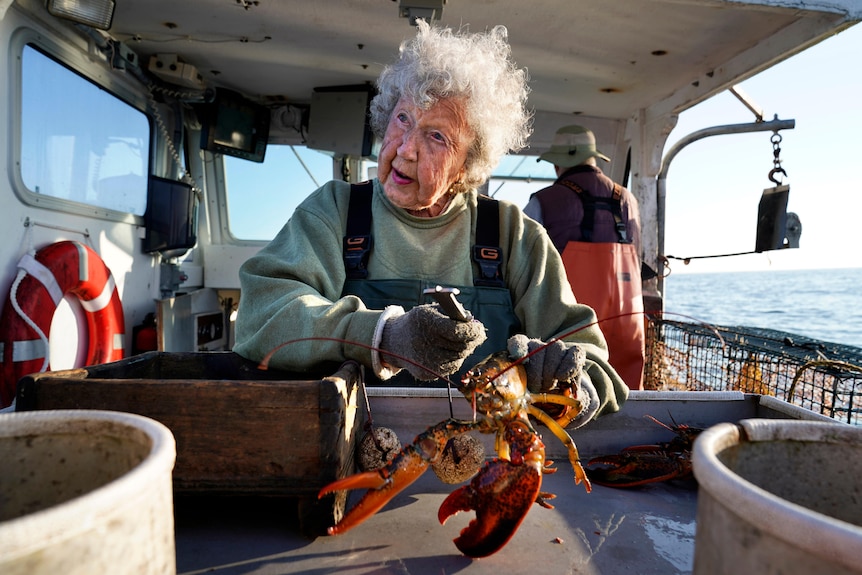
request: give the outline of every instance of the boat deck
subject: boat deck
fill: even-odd
[[[669,575],[690,573],[693,567],[696,525],[697,489],[692,480],[663,483],[625,490],[594,486],[592,494],[574,484],[570,466],[554,439],[547,440],[549,455],[557,461],[558,473],[545,476],[542,489],[557,494],[552,511],[534,505],[510,542],[493,556],[477,560],[464,557],[451,542],[475,514],[459,513],[441,527],[436,518],[438,506],[455,487],[441,483],[430,470],[372,518],[344,535],[313,538],[303,537],[293,502],[285,499],[246,498],[178,497],[175,502],[176,522],[177,572],[186,575],[207,573],[272,575],[293,573],[369,575],[430,573],[437,574],[563,573],[612,574],[632,573]],[[599,454],[614,453],[624,446],[669,440],[670,432],[643,416],[647,415],[699,427],[752,417],[821,418],[817,415],[770,398],[733,392],[634,392],[621,412],[604,417],[572,433],[584,459]],[[401,396],[391,390],[369,390],[376,424],[394,428],[403,442],[422,429],[415,426],[438,421],[448,409],[445,397],[415,397],[415,389]]]
[[[437,508],[453,487],[442,483],[430,471],[367,522],[344,534],[313,539],[303,537],[289,503],[262,499],[177,499],[176,512],[178,574],[233,574],[344,573],[354,575],[432,573],[436,574],[565,573],[629,573],[669,575],[691,573],[694,552],[696,489],[691,483],[657,484],[640,489],[622,490],[596,486],[589,495],[582,487],[574,485],[567,463],[560,462],[558,473],[546,477],[542,488],[557,495],[552,511],[535,505],[509,543],[494,555],[477,561],[463,556],[451,541],[475,514],[459,513],[442,526],[437,522]]]

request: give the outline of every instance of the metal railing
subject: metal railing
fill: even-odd
[[[820,341],[795,334],[773,330],[738,326],[714,326],[651,318],[647,325],[647,359],[645,367],[645,389],[665,390],[719,391],[734,390],[763,395],[770,395],[841,421],[862,426],[862,348]]]

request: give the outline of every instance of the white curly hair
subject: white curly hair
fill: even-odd
[[[416,106],[427,109],[440,99],[461,98],[466,104],[467,123],[477,136],[467,155],[465,179],[462,183],[466,188],[476,188],[488,179],[503,155],[523,149],[531,132],[531,115],[525,107],[529,91],[526,70],[517,68],[512,59],[505,26],[499,25],[483,33],[454,32],[447,28],[433,28],[422,20],[417,20],[418,32],[414,39],[401,43],[398,60],[384,68],[377,82],[378,93],[370,105],[370,124],[375,134],[382,139],[393,110],[402,96],[410,98]]]

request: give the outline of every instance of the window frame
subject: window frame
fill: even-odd
[[[211,154],[214,158],[213,166],[219,183],[218,194],[224,200],[218,203],[219,216],[221,227],[222,242],[233,245],[244,246],[261,246],[267,244],[274,238],[262,239],[237,236],[231,226],[230,201],[228,187],[230,186],[228,169],[225,165],[225,156],[220,154]],[[268,146],[272,148],[278,146],[305,146],[309,151],[318,152],[325,157],[331,155],[325,152],[308,148],[306,142],[281,140],[275,141],[271,138]],[[317,183],[321,186],[337,178],[337,167],[342,160],[331,156],[332,164],[332,168],[324,180]],[[279,228],[285,224],[293,212],[282,212],[282,217]],[[306,197],[315,191],[318,187],[312,187],[303,197],[296,201],[296,205],[300,204]],[[231,157],[231,161],[241,162],[245,160]],[[289,181],[285,179],[283,185],[287,188]],[[268,150],[267,157],[271,157]]]
[[[152,117],[148,111],[145,90],[138,81],[126,77],[123,73],[112,70],[103,62],[94,61],[79,49],[52,41],[33,29],[22,28],[15,31],[10,42],[9,90],[10,112],[10,121],[7,126],[7,140],[10,144],[10,152],[13,168],[9,173],[13,191],[17,198],[25,205],[89,217],[138,225],[145,224],[143,216],[68,199],[36,193],[27,188],[22,176],[22,143],[21,139],[23,118],[23,56],[25,48],[31,48],[78,76],[82,81],[89,82],[144,115],[148,124],[149,146],[147,150],[147,173],[142,175],[146,179],[152,173],[157,136]]]

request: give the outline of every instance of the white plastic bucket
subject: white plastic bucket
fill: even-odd
[[[694,473],[699,485],[694,567],[695,575],[766,573],[789,575],[826,573],[837,575],[862,573],[862,428],[835,423],[772,419],[751,419],[734,424],[724,423],[706,430],[695,442],[693,459]]]
[[[6,575],[63,574],[68,575],[121,574],[175,574],[176,568],[171,474],[176,456],[174,437],[164,425],[142,416],[117,412],[82,410],[59,410],[0,414],[0,573]]]

